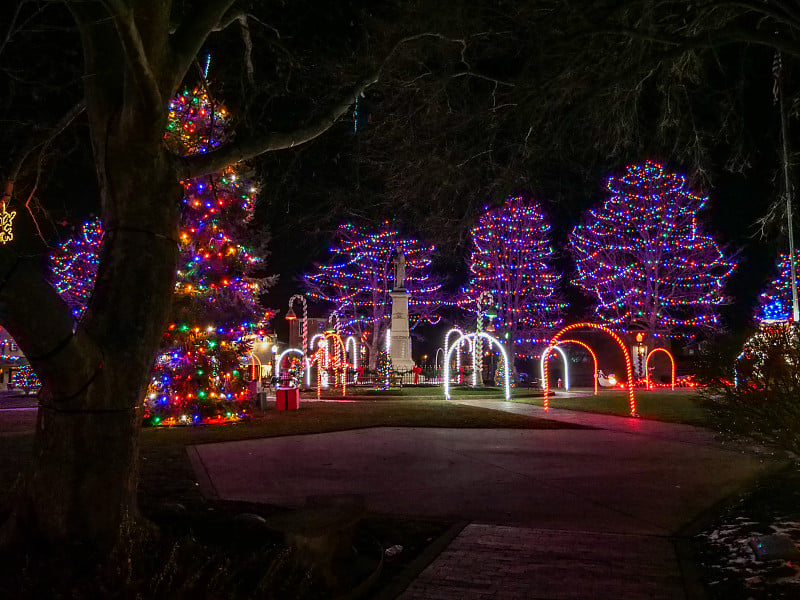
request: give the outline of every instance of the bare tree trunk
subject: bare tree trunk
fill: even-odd
[[[104,549],[114,545],[123,525],[139,519],[136,502],[138,471],[138,440],[141,423],[141,402],[152,363],[167,321],[177,265],[177,210],[182,192],[170,156],[164,150],[150,149],[123,135],[108,146],[106,168],[103,174],[106,233],[95,290],[83,319],[72,334],[71,323],[63,317],[29,359],[42,380],[33,461],[16,513],[5,533],[11,540],[21,531],[32,532],[51,542],[83,541]],[[23,322],[48,305],[38,307],[30,302],[14,307],[18,318],[9,323],[12,335],[20,335],[21,346],[36,346],[25,337],[38,334],[22,330],[15,332],[14,322]],[[25,271],[8,281],[11,288],[27,285],[33,273]],[[47,295],[53,305],[52,312],[69,310]]]

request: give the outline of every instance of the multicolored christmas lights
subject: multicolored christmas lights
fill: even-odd
[[[502,207],[486,210],[470,232],[473,246],[470,262],[471,277],[468,285],[461,291],[459,303],[464,310],[475,313],[477,299],[488,291],[496,302],[494,308],[497,315],[493,323],[498,336],[505,339],[515,355],[524,355],[534,344],[548,341],[548,333],[562,324],[562,313],[566,306],[555,290],[560,276],[551,268],[552,250],[549,240],[550,228],[538,203],[521,196],[509,196]]]
[[[41,385],[38,377],[29,364],[22,364],[14,370],[10,383],[12,387],[16,387],[22,389],[26,394],[37,388]]]
[[[630,412],[632,417],[637,417],[636,408],[632,366],[630,354],[623,340],[614,332],[605,326],[593,323],[585,322],[579,322],[564,327],[557,332],[550,341],[549,346],[555,346],[560,343],[561,337],[567,332],[582,328],[588,328],[598,330],[606,333],[616,342],[621,349],[625,359]],[[542,382],[544,393],[543,405],[546,412],[549,410],[549,374],[548,361],[544,361],[544,370],[542,378]]]
[[[75,234],[61,242],[51,256],[51,270],[54,276],[52,282],[56,290],[69,306],[74,316],[78,319],[83,312],[93,289],[99,262],[99,250],[103,236],[102,224],[99,218],[93,218],[83,224]]]
[[[389,294],[393,285],[395,248],[402,248],[406,262],[405,287],[409,294],[410,329],[425,321],[434,324],[439,321],[438,312],[446,303],[440,290],[441,282],[429,272],[434,246],[423,246],[417,239],[403,237],[387,220],[375,231],[349,224],[342,224],[337,231],[329,262],[317,266],[315,271],[303,276],[309,298],[333,303],[343,333],[353,333],[361,339],[368,350],[371,368],[375,368],[380,344],[391,321],[391,299]]]
[[[577,265],[578,277],[574,284],[599,301],[595,311],[599,319],[624,331],[644,331],[650,336],[692,337],[700,329],[717,327],[718,321],[715,309],[724,301],[723,286],[736,265],[735,260],[724,255],[712,238],[699,228],[697,215],[708,200],[691,192],[684,176],[667,172],[663,165],[648,161],[640,164],[629,165],[621,176],[610,176],[605,184],[610,195],[601,207],[590,210],[584,219],[569,235],[569,247]]]
[[[161,352],[156,360],[145,400],[145,421],[155,425],[220,423],[239,419],[246,414],[251,400],[250,387],[245,379],[250,352],[250,341],[261,329],[268,315],[260,304],[259,296],[266,281],[252,275],[261,268],[261,260],[240,242],[252,236],[247,227],[254,209],[257,188],[247,179],[241,165],[234,165],[221,173],[182,182],[184,193],[179,241],[181,254],[172,306],[171,321],[164,336]],[[230,138],[226,111],[203,90],[185,90],[171,102],[164,141],[175,154],[184,155],[206,152]],[[52,259],[57,287],[79,316],[89,296],[97,268],[97,257],[103,230],[98,220],[86,224],[78,237],[66,241]]]
[[[779,255],[776,275],[767,288],[759,297],[760,310],[757,318],[763,322],[791,321],[792,317],[792,298],[789,253]],[[795,264],[800,258],[800,251],[795,251]]]

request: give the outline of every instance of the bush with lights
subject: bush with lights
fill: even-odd
[[[800,454],[800,404],[797,400],[800,395],[800,324],[790,322],[762,323],[757,331],[748,338],[738,356],[732,357],[726,351],[731,347],[730,343],[721,344],[706,353],[704,359],[706,372],[701,372],[702,381],[708,385],[700,392],[709,411],[712,422],[721,432],[734,436],[744,436]]]

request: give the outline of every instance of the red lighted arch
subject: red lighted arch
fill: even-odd
[[[341,371],[342,395],[346,395],[346,371],[347,367],[346,358],[346,348],[341,336],[336,333],[326,332],[324,336],[326,343],[329,339],[333,339],[334,343],[334,359],[333,363],[334,373],[334,388],[338,382]]]
[[[627,382],[629,399],[630,411],[631,416],[636,416],[636,410],[631,359],[628,351],[622,339],[615,333],[606,327],[601,325],[587,322],[580,322],[565,327],[555,334],[549,343],[549,346],[556,345],[563,334],[574,329],[585,327],[599,330],[604,332],[611,336],[618,344],[623,352],[626,364]],[[544,377],[544,409],[549,411],[549,365],[546,363]]]
[[[559,340],[559,344],[564,344],[569,343],[576,344],[580,345],[588,350],[591,355],[593,359],[594,365],[594,394],[598,396],[598,363],[596,355],[593,351],[590,346],[583,342],[578,340],[572,339],[567,339],[563,340]]]
[[[646,382],[646,388],[650,389],[649,371],[648,367],[650,358],[654,353],[660,351],[666,353],[670,361],[671,365],[671,390],[675,391],[674,390],[675,386],[675,364],[674,359],[670,352],[663,348],[655,348],[649,352],[646,358],[645,364]]]

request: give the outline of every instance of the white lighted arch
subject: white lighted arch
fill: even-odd
[[[456,333],[460,336],[457,346],[460,346],[461,340],[464,335],[463,331],[458,328],[453,328],[446,333],[444,343],[444,355],[445,357],[449,356],[449,341],[451,334]],[[461,355],[459,351],[456,356],[457,370],[460,371],[461,367]]]
[[[445,356],[447,355],[450,347],[449,344],[450,336],[455,333],[461,337],[465,336],[464,335],[463,331],[458,328],[453,328],[446,333],[444,343],[444,352]]]
[[[353,359],[352,363],[353,369],[358,370],[358,345],[357,341],[355,337],[351,335],[346,339],[345,346],[345,352],[350,346],[352,340],[352,353]]]
[[[313,351],[317,349],[314,344],[315,344],[316,340],[325,338],[325,335],[320,333],[321,334],[317,334],[312,337],[309,343],[309,349]]]
[[[472,334],[463,335],[459,338],[455,345],[451,347],[445,357],[444,390],[446,399],[450,400],[450,392],[449,388],[450,378],[450,371],[449,367],[450,361],[450,354],[465,340],[472,344],[474,358],[475,354],[475,340],[483,338],[496,345],[502,357],[504,366],[504,385],[505,399],[510,401],[510,366],[507,353],[503,345],[495,338],[483,332],[470,333]]]
[[[541,383],[542,387],[544,386],[545,376],[545,362],[551,350],[557,350],[560,354],[562,358],[564,366],[564,379],[565,389],[569,391],[569,381],[568,360],[566,354],[562,348],[557,345],[552,345],[547,347],[543,353],[540,361]]]
[[[436,354],[435,356],[434,367],[437,371],[440,367],[439,366],[439,356],[441,352],[443,358],[445,354],[445,353],[444,349],[440,347],[441,348],[437,348]]]

